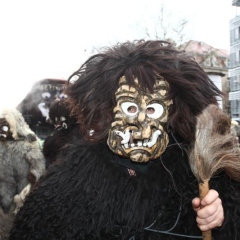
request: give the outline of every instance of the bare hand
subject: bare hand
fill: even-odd
[[[205,197],[201,200],[199,199],[201,198],[194,198],[192,201],[193,209],[196,211],[197,215],[196,219],[198,226],[199,227],[201,231],[206,231],[212,229],[216,227],[220,227],[222,225],[224,218],[224,213],[223,209],[222,202],[217,191],[211,189]]]

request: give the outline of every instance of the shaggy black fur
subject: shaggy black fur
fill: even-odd
[[[71,117],[70,116],[70,112],[67,105],[65,100],[61,100],[55,100],[52,104],[49,111],[50,122],[54,125],[55,125],[55,128],[52,134],[53,135],[48,136],[44,142],[43,147],[43,153],[47,163],[47,167],[51,164],[55,162],[61,150],[68,142],[75,141],[80,138],[79,127],[77,123],[75,118]],[[62,121],[58,120],[63,116],[65,117],[65,121],[60,122]],[[62,127],[62,123],[63,123],[67,126],[66,128]],[[58,119],[56,122],[56,118]]]
[[[70,128],[57,131],[54,132],[53,135],[47,137],[43,145],[43,153],[46,159],[46,166],[47,168],[56,161],[57,161],[58,155],[59,155],[62,148],[70,141],[70,140],[75,141],[80,138],[76,136],[79,130],[79,128],[77,124],[76,124]]]
[[[191,204],[192,199],[198,195],[198,184],[189,167],[185,151],[171,138],[169,145],[162,157],[147,164],[142,168],[138,168],[137,164],[129,163],[127,159],[121,158],[122,167],[119,167],[117,156],[110,151],[106,144],[102,144],[83,146],[77,144],[70,146],[62,156],[63,164],[50,166],[47,176],[42,178],[38,183],[38,188],[33,191],[26,201],[25,205],[21,208],[11,233],[10,240],[17,240],[22,239],[26,240],[43,239],[53,240],[80,239],[136,239],[196,239],[192,236],[202,236],[195,220],[196,216]],[[223,226],[212,230],[214,239],[221,240],[240,240],[240,234],[240,184],[232,181],[222,172],[221,174],[211,179],[210,186],[218,191],[223,203],[225,218]],[[123,165],[135,168],[136,176],[131,176]],[[168,233],[187,234],[189,238],[170,235]],[[167,231],[166,233],[154,232],[146,229],[148,228],[159,231]]]

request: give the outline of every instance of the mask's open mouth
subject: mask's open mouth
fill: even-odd
[[[156,144],[158,138],[161,134],[161,132],[160,130],[154,131],[151,137],[152,138],[146,139],[136,139],[132,136],[134,136],[134,132],[131,130],[127,129],[125,132],[117,131],[115,131],[116,134],[122,138],[121,144],[125,147],[124,148],[142,147],[146,147],[150,148]]]
[[[55,130],[60,131],[58,130],[67,129],[67,124],[66,123],[62,123],[60,124],[55,124],[54,127],[55,125]]]
[[[4,138],[3,139],[7,138],[7,135],[5,134],[0,134],[0,138]]]

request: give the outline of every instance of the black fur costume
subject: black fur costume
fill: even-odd
[[[178,54],[172,47],[163,42],[154,41],[122,45],[90,59],[75,75],[79,75],[79,81],[70,86],[68,94],[72,103],[72,113],[78,114],[82,132],[88,139],[85,143],[78,141],[72,141],[62,152],[57,164],[49,167],[47,175],[41,178],[37,186],[29,196],[17,216],[16,221],[11,233],[10,240],[23,240],[46,239],[50,240],[83,239],[126,239],[130,240],[145,239],[202,239],[201,233],[196,223],[196,214],[192,208],[191,200],[198,195],[198,182],[191,172],[186,151],[194,138],[195,117],[208,105],[216,102],[216,98],[220,93],[197,64],[189,58]],[[170,84],[169,99],[173,99],[173,105],[169,112],[168,130],[169,138],[169,144],[162,156],[146,163],[135,163],[112,152],[106,142],[107,135],[112,119],[112,110],[115,105],[114,96],[119,78],[124,75],[130,80],[133,73],[144,86],[143,79],[151,79],[153,72],[161,74]],[[221,172],[210,180],[210,187],[218,191],[223,204],[225,220],[222,226],[212,230],[214,240],[240,240],[240,184],[230,179],[225,173]],[[139,71],[128,69],[140,65]],[[100,81],[102,86],[93,85]],[[93,135],[89,134],[90,129],[94,130]],[[145,75],[140,71],[146,69]],[[115,81],[112,85],[105,83]],[[150,87],[152,82],[144,85]]]
[[[31,130],[35,132],[38,137],[43,140],[49,135],[50,135],[54,128],[47,122],[49,113],[49,108],[51,103],[56,99],[65,95],[63,93],[66,81],[67,80],[57,79],[42,79],[44,80],[37,81],[32,87],[30,91],[24,99],[20,103],[17,108],[22,114],[25,120],[31,129]]]
[[[77,138],[78,134],[79,134],[78,125],[75,119],[75,118],[70,117],[70,112],[68,108],[68,105],[65,99],[56,99],[51,105],[49,111],[49,119],[50,123],[54,125],[54,130],[52,134],[45,139],[43,146],[43,153],[47,163],[47,167],[51,164],[57,160],[57,157],[60,152],[61,148],[65,146],[69,141],[74,141],[74,138]],[[62,122],[61,118],[63,117],[65,118]]]

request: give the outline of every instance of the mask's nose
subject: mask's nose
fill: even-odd
[[[133,139],[149,139],[151,135],[151,127],[146,120],[146,113],[144,112],[140,112],[138,116],[138,125],[137,123],[139,130],[140,131],[133,131],[132,133]]]

